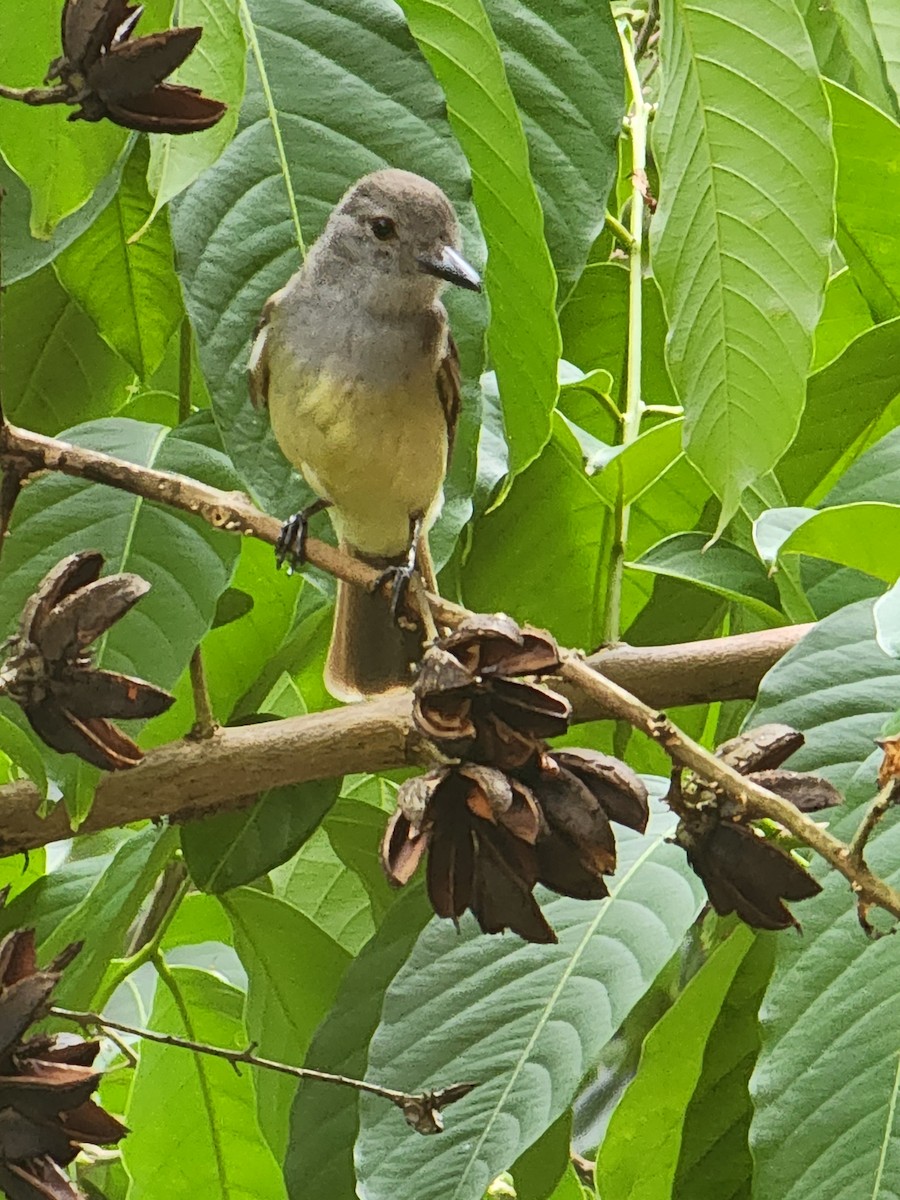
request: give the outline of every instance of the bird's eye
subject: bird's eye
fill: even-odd
[[[374,234],[377,239],[383,241],[388,240],[396,235],[396,227],[394,221],[387,217],[377,217],[372,220],[371,225]]]

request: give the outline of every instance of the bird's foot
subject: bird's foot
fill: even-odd
[[[275,547],[275,553],[277,570],[287,561],[289,575],[301,568],[306,560],[306,547],[310,518],[329,506],[330,501],[319,499],[290,517],[283,525]]]
[[[403,612],[411,582],[415,574],[416,568],[414,561],[389,567],[380,574],[375,582],[373,590],[389,587],[391,615],[394,621],[402,627],[406,625],[407,619]]]

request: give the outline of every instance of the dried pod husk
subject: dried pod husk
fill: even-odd
[[[529,789],[518,780],[509,779],[489,767],[466,763],[460,767],[444,767],[404,784],[398,796],[398,807],[382,841],[382,862],[392,884],[406,884],[427,850],[426,880],[429,898],[436,915],[457,921],[469,908],[484,932],[498,932],[509,928],[527,940],[543,942],[556,940],[532,894],[538,871],[535,843],[544,828],[540,811]]]
[[[114,124],[136,131],[157,134],[164,133],[178,135],[200,132],[213,127],[226,114],[227,104],[204,95],[197,89],[182,85],[160,84],[151,92],[132,99],[125,104],[110,103],[105,114]]]
[[[50,747],[60,753],[72,753],[103,770],[127,769],[138,765],[144,754],[131,739],[109,722],[97,717],[80,718],[74,713],[58,704],[51,698],[38,705],[25,707],[25,714],[35,732]]]
[[[597,877],[613,874],[616,866],[616,841],[610,822],[602,806],[588,789],[576,776],[561,768],[555,775],[544,776],[537,790],[543,813],[551,834],[570,847],[572,855],[588,873]]]
[[[127,1132],[124,1126],[90,1099],[102,1076],[93,1066],[99,1047],[98,1041],[57,1043],[55,1036],[40,1032],[28,1039],[22,1038],[28,1027],[46,1014],[54,986],[79,947],[68,947],[43,971],[37,965],[33,930],[16,930],[0,942],[0,1186],[8,1197],[42,1200],[83,1200],[82,1193],[71,1183],[62,1168],[74,1159],[83,1143],[112,1144]]]
[[[513,620],[504,614],[478,614],[465,620],[447,637],[441,641],[442,647],[454,655],[467,670],[474,674],[485,676],[495,675],[514,676],[541,674],[557,670],[560,665],[558,645],[550,634],[530,626],[519,627]]]
[[[60,680],[54,680],[50,687],[51,696],[63,707],[78,714],[81,719],[100,717],[123,719],[148,719],[167,711],[173,702],[172,694],[140,679],[101,669],[76,669],[66,673]]]
[[[835,786],[823,778],[814,774],[780,769],[750,772],[747,777],[768,790],[788,801],[802,812],[812,812],[843,804],[843,797]]]
[[[69,596],[98,579],[104,562],[103,555],[96,551],[83,551],[70,555],[63,559],[44,576],[36,591],[29,599],[24,607],[19,629],[19,637],[24,640],[38,642],[42,634],[46,621],[56,606]]]
[[[715,755],[742,774],[778,768],[791,755],[803,746],[805,739],[802,733],[785,724],[770,723],[746,731],[718,746]]]
[[[168,29],[151,35],[121,42],[97,60],[87,74],[88,87],[107,105],[121,105],[149,93],[180,66],[192,51],[203,34],[199,26]]]
[[[31,636],[46,660],[51,663],[80,657],[93,642],[129,611],[150,588],[149,582],[134,574],[124,573],[95,580],[64,597],[46,615],[39,633]]]
[[[822,891],[821,885],[788,854],[755,832],[752,827],[722,820],[714,808],[694,811],[679,822],[675,841],[685,849],[691,867],[703,882],[713,908],[721,915],[736,913],[747,924],[759,929],[778,930],[800,925],[782,901],[808,899]]]
[[[593,750],[569,747],[549,754],[547,758],[577,777],[599,802],[609,819],[641,833],[645,831],[649,818],[648,790],[640,777],[622,760]]]
[[[61,25],[61,37],[66,65],[70,71],[86,74],[99,58],[104,47],[109,47],[117,40],[125,40],[142,10],[138,6],[133,7],[121,0],[67,0],[62,12]],[[49,77],[55,77],[58,71]]]

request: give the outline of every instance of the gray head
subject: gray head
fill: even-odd
[[[347,191],[331,214],[322,235],[309,255],[308,266],[318,277],[351,274],[362,303],[380,308],[421,308],[434,302],[444,281],[479,292],[482,284],[475,270],[458,254],[459,228],[453,208],[443,191],[424,177],[404,171],[386,168],[363,177]]]

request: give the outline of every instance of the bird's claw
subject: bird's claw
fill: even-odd
[[[390,586],[390,605],[392,618],[396,623],[400,623],[402,612],[415,570],[414,566],[410,564],[390,566],[379,575],[374,586],[374,590]]]
[[[306,558],[306,544],[308,533],[308,517],[303,511],[291,516],[282,526],[275,548],[276,565],[279,570],[286,561],[288,565],[288,573],[292,574],[301,568]]]

